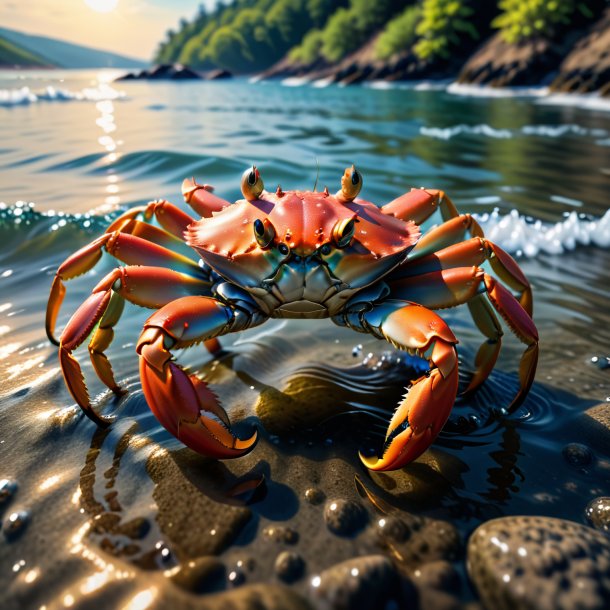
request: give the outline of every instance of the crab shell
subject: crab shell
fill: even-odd
[[[345,201],[339,193],[334,196],[325,192],[291,191],[283,192],[278,189],[277,193],[264,192],[254,201],[242,200],[190,225],[185,235],[188,244],[195,248],[205,262],[226,280],[247,290],[264,312],[271,317],[312,318],[336,315],[353,294],[375,282],[399,264],[421,236],[415,223],[384,214],[376,205],[360,199]],[[275,233],[273,241],[264,248],[259,246],[252,226],[256,219],[272,225]],[[346,247],[338,247],[333,231],[353,219],[356,224],[353,238]]]

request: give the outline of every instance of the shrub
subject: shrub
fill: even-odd
[[[500,0],[499,7],[503,11],[492,23],[493,27],[500,28],[502,37],[509,43],[514,44],[533,37],[552,38],[560,26],[570,24],[572,17],[577,10],[587,17],[592,17],[591,12],[584,2],[579,2],[575,0]]]
[[[417,4],[409,7],[401,14],[388,22],[386,27],[378,39],[375,48],[375,54],[378,59],[387,59],[396,54],[412,47],[417,39],[416,29],[421,17],[421,9]]]
[[[480,37],[475,27],[469,19],[475,12],[466,0],[423,0],[422,7],[422,18],[416,28],[417,35],[421,37],[414,49],[417,55],[423,60],[449,59],[451,47],[459,45],[462,37],[466,34],[475,40]]]
[[[290,51],[289,56],[291,60],[304,64],[310,64],[320,58],[321,47],[324,39],[324,35],[323,31],[317,29],[313,29],[306,35],[300,45],[296,46]]]

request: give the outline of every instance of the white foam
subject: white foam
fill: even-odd
[[[537,101],[538,104],[553,105],[563,105],[576,107],[589,110],[598,110],[606,112],[610,112],[610,98],[605,98],[595,93],[587,94],[561,93],[555,93],[547,96]]]
[[[610,209],[600,218],[590,219],[581,217],[575,212],[568,213],[563,220],[556,223],[549,223],[523,216],[515,209],[503,215],[497,210],[490,214],[474,215],[485,232],[486,237],[510,253],[517,256],[534,257],[541,252],[557,255],[574,249],[579,245],[587,246],[592,245],[602,248],[610,248]]]
[[[0,106],[9,107],[27,105],[44,101],[50,102],[81,101],[92,101],[117,100],[125,97],[125,93],[117,90],[106,84],[101,84],[96,87],[85,88],[79,91],[74,91],[48,86],[41,90],[33,91],[27,86],[16,89],[0,89]]]
[[[598,128],[591,129],[582,127],[576,124],[552,125],[527,125],[517,129],[498,129],[485,124],[472,125],[461,124],[443,128],[420,126],[420,134],[425,136],[443,140],[447,140],[463,134],[474,134],[499,139],[506,139],[521,135],[557,138],[569,135],[575,135],[583,137],[605,138],[609,135],[606,130]],[[606,146],[610,144],[610,139],[600,139],[595,142],[599,145]]]
[[[497,98],[532,97],[542,97],[548,95],[549,91],[547,87],[519,87],[503,88],[479,85],[455,83],[451,83],[445,90],[450,94],[470,97]]]
[[[420,133],[425,136],[443,140],[448,140],[460,134],[469,134],[482,135],[493,138],[500,139],[507,139],[513,137],[513,133],[509,130],[505,129],[496,129],[486,124],[472,125],[461,124],[454,126],[445,128],[427,127],[420,127]]]

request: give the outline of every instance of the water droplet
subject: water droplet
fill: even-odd
[[[29,522],[30,518],[29,513],[23,509],[10,514],[3,524],[3,529],[6,539],[14,539],[21,535]]]
[[[18,489],[18,485],[16,481],[11,480],[7,479],[2,479],[0,482],[0,506],[8,504],[14,496]]]

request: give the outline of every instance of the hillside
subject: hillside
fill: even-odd
[[[37,55],[0,36],[0,67],[18,67],[22,68],[49,67],[50,63]]]
[[[527,80],[529,84],[549,84],[559,72],[574,73],[574,65],[562,61],[578,48],[575,61],[587,61],[587,75],[580,75],[577,88],[567,79],[555,82],[561,89],[608,92],[609,77],[605,52],[588,53],[589,47],[602,48],[598,40],[610,27],[603,17],[608,2],[604,0],[530,0],[526,3],[518,0],[378,0],[374,3],[364,0],[234,0],[207,13],[203,7],[192,21],[182,20],[177,30],[168,32],[167,39],[160,44],[155,60],[164,63],[178,62],[199,69],[225,69],[238,74],[258,73],[264,78],[283,78],[293,76],[350,84],[367,80],[453,79],[495,86],[518,85]]]
[[[27,34],[6,28],[0,28],[0,37],[4,40],[35,56],[48,65],[65,68],[128,68],[145,67],[147,63],[137,59],[127,57],[110,52],[75,44],[47,37]]]

